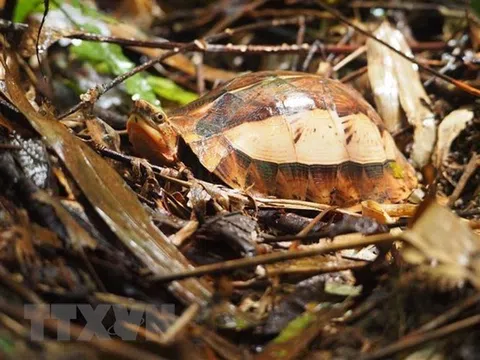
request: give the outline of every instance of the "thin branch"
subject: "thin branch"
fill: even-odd
[[[185,51],[191,50],[195,47],[195,43],[190,43],[182,47],[177,48],[136,67],[129,71],[117,77],[108,83],[101,85],[91,89],[87,92],[88,96],[85,96],[88,98],[83,100],[59,116],[58,119],[60,120],[70,115],[83,108],[88,104],[92,104],[100,97],[105,93],[122,82],[138,73],[146,70],[154,65],[163,61],[168,58],[180,53],[187,52]],[[93,100],[91,96],[95,98]]]
[[[421,69],[427,72],[440,78],[445,81],[454,85],[460,89],[470,94],[475,96],[480,97],[480,90],[473,87],[463,82],[450,77],[435,70],[425,65],[411,57],[399,51],[392,46],[386,42],[374,36],[374,35],[355,24],[337,10],[320,0],[315,0],[315,3],[338,18],[341,21],[355,29],[358,32],[376,41],[386,47],[400,56],[417,65]]]
[[[221,33],[208,36],[201,40],[195,40],[189,43],[185,43],[181,46],[175,48],[165,53],[158,57],[152,59],[115,78],[111,82],[92,88],[84,95],[84,99],[61,115],[57,118],[60,120],[89,105],[94,104],[96,100],[109,90],[138,73],[144,71],[168,58],[181,53],[192,51],[205,49],[209,42],[215,41],[232,36],[237,33],[249,30],[259,25],[257,24],[250,24],[233,29],[226,29]],[[274,26],[280,26],[277,24],[282,24],[282,21],[274,20],[269,22]]]
[[[397,9],[412,10],[435,10],[439,11],[446,10],[451,10],[444,5],[441,5],[433,3],[410,1],[411,2],[399,1],[372,1],[356,0],[351,2],[347,5],[356,8],[365,8],[369,9],[374,8]],[[465,4],[459,3],[451,2],[450,6],[456,9],[461,11],[465,8]]]
[[[329,12],[312,9],[305,8],[287,9],[277,9],[267,8],[265,9],[251,11],[248,15],[254,18],[258,18],[271,17],[275,18],[290,17],[290,16],[295,17],[301,16],[312,17],[319,19],[332,19],[334,18]]]
[[[175,48],[184,46],[189,43],[179,42],[173,42],[163,38],[158,38],[154,40],[144,40],[103,35],[92,33],[76,33],[65,36],[67,38],[111,43],[115,43],[120,45],[164,49],[170,50]],[[278,27],[288,25],[293,25],[298,24],[298,17],[292,17],[290,18],[266,20],[234,28],[229,28],[220,33],[209,36],[205,39],[210,42],[214,42],[241,33],[265,28]],[[203,48],[199,47],[194,51],[204,51]]]
[[[306,27],[306,23],[305,18],[304,16],[299,16],[298,19],[298,28],[296,41],[296,45],[299,46],[304,43]],[[291,69],[295,72],[298,68],[299,58],[299,54],[298,54],[296,55],[295,55],[292,61],[292,64]]]
[[[466,166],[461,177],[456,186],[453,192],[448,199],[447,206],[451,207],[460,196],[470,178],[479,166],[480,164],[480,155],[474,153],[469,161]]]
[[[230,15],[227,16],[214,26],[207,32],[206,37],[219,33],[225,29],[231,24],[242,17],[246,13],[255,9],[261,6],[269,0],[255,0],[255,1],[248,3],[240,8],[234,13],[230,12],[224,12]]]
[[[233,53],[269,53],[274,52],[278,53],[311,52],[314,47],[313,53],[319,53],[322,51],[339,54],[346,53],[351,53],[363,46],[354,44],[324,44],[321,51],[315,43],[311,44],[304,43],[290,45],[286,44],[282,45],[273,45],[267,44],[263,45],[203,44],[206,46],[195,46],[192,51],[196,52]],[[165,39],[149,40],[130,39],[126,38],[89,33],[68,34],[65,38],[111,43],[125,46],[129,46],[170,50],[184,46],[190,43],[178,42],[172,42]],[[413,44],[409,44],[413,52],[443,50],[448,45],[444,42],[438,41],[436,42],[420,42]],[[277,26],[298,23],[298,19],[287,19],[283,20],[276,20],[255,24],[255,28],[261,28],[268,25],[273,26]],[[232,35],[245,31],[253,30],[253,26],[247,25],[242,29],[230,30]],[[216,41],[221,40],[221,37],[210,41]]]
[[[444,324],[458,316],[464,311],[472,307],[480,302],[480,291],[467,298],[463,300],[455,306],[448,310],[431,320],[426,323],[418,329],[406,335],[408,337],[417,335],[421,333],[425,333],[439,327]]]
[[[401,236],[388,234],[379,234],[346,241],[340,241],[336,243],[331,243],[316,249],[299,250],[267,254],[249,258],[244,258],[213,264],[200,266],[192,270],[165,275],[152,277],[152,281],[158,283],[168,282],[180,280],[192,277],[197,277],[209,274],[216,274],[230,271],[240,269],[252,268],[258,265],[264,265],[289,260],[316,256],[340,250],[367,246],[369,245],[395,241],[401,239]]]
[[[456,332],[480,325],[480,315],[475,315],[470,317],[445,326],[436,330],[431,331],[427,333],[423,333],[417,336],[408,337],[401,339],[395,343],[373,352],[360,357],[360,360],[374,360],[386,358],[390,358],[395,354],[408,350],[410,350],[428,342],[454,334]]]

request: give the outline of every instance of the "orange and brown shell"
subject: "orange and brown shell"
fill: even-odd
[[[338,81],[324,78],[317,75],[294,72],[279,71],[252,73],[241,76],[192,103],[168,113],[168,121],[191,148],[204,166],[232,187],[256,191],[260,193],[279,197],[306,200],[328,204],[345,205],[368,199],[384,202],[397,202],[407,197],[416,185],[415,172],[398,149],[376,111],[354,90]]]

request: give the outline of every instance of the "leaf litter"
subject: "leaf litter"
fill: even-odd
[[[368,5],[357,2],[335,8],[318,1],[310,10],[292,1],[276,8],[264,1],[233,6],[225,13],[219,1],[197,9],[187,2],[174,9],[163,1],[137,0],[131,3],[96,2],[56,1],[51,7],[38,40],[38,29],[43,7],[18,0],[13,20],[25,22],[25,27],[2,26],[2,93],[0,125],[0,213],[1,333],[0,351],[8,357],[33,356],[32,344],[28,339],[29,324],[22,314],[23,304],[76,303],[109,304],[157,318],[155,328],[104,317],[105,324],[120,329],[105,340],[77,341],[77,352],[87,357],[154,358],[245,359],[456,358],[473,359],[479,350],[475,341],[480,281],[479,240],[478,102],[474,97],[478,74],[475,5],[466,12],[471,20],[466,27],[464,5],[425,4],[408,8],[383,2]],[[420,184],[409,200],[395,205],[368,200],[346,209],[304,201],[262,197],[226,187],[197,165],[191,153],[184,154],[186,168],[169,168],[139,160],[125,136],[125,121],[134,101],[139,97],[171,109],[190,102],[203,92],[242,72],[267,69],[297,68],[303,56],[305,69],[319,69],[326,64],[332,77],[345,79],[373,103],[406,156],[417,167]],[[133,75],[103,96],[102,83],[131,71],[141,62],[187,46],[199,53],[175,53],[149,70]],[[81,321],[46,323],[48,340],[56,340],[57,330],[77,339],[83,329]],[[51,358],[69,347],[61,342],[40,342],[35,357]],[[78,102],[79,95],[87,105],[58,122],[57,115]],[[346,24],[354,14],[363,31],[354,37]],[[376,37],[422,65],[415,64],[377,41]],[[126,330],[136,334],[136,342],[121,341]],[[418,18],[429,15],[433,21],[424,29]],[[161,305],[173,305],[174,312],[162,311]],[[40,47],[41,62],[36,61],[36,44]],[[216,38],[228,37],[227,43],[215,42]],[[314,49],[319,38],[326,43]],[[211,43],[201,43],[207,33]]]

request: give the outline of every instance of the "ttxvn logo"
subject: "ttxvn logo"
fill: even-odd
[[[136,304],[130,307],[118,304],[99,304],[95,306],[88,304],[62,304],[40,305],[29,304],[24,306],[24,318],[30,320],[31,328],[30,336],[32,341],[43,341],[47,329],[51,335],[52,329],[52,324],[56,324],[56,339],[60,341],[69,341],[73,339],[70,329],[70,324],[75,323],[78,329],[79,325],[82,329],[76,339],[78,341],[88,341],[95,337],[103,339],[119,338],[123,340],[138,340],[139,329],[143,329],[157,334],[166,330],[175,320],[174,304],[165,304],[158,306]]]

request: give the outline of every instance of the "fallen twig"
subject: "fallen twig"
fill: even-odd
[[[447,205],[451,207],[459,197],[464,189],[469,179],[476,170],[480,164],[480,156],[477,154],[473,154],[466,166],[462,175],[455,188],[453,192],[449,197]]]
[[[357,239],[327,244],[319,248],[314,249],[291,251],[286,252],[261,255],[255,257],[232,260],[214,264],[201,266],[194,269],[174,274],[170,274],[163,276],[155,276],[151,278],[152,282],[159,283],[175,281],[191,277],[197,277],[209,274],[216,274],[230,271],[240,269],[250,268],[259,265],[265,265],[287,260],[298,259],[324,254],[344,249],[361,247],[369,245],[400,240],[401,235],[383,234],[373,235]]]

